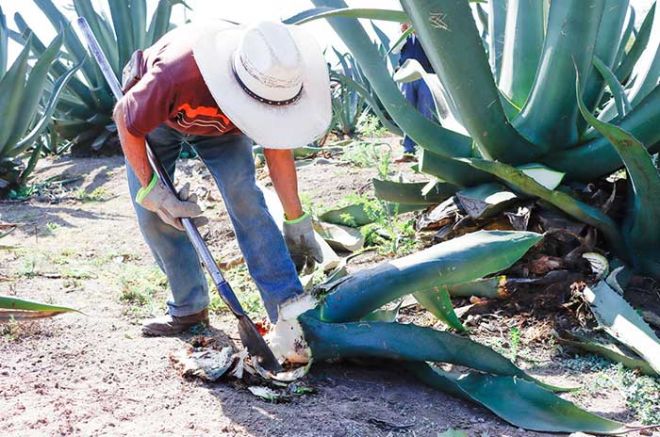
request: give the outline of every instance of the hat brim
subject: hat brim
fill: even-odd
[[[265,104],[247,94],[235,78],[232,67],[233,55],[240,42],[244,27],[220,28],[209,32],[197,40],[193,49],[194,58],[206,84],[219,107],[238,129],[257,143],[267,148],[282,149],[291,149],[305,146],[324,135],[329,127],[332,116],[329,76],[325,59],[321,50],[312,35],[295,26],[291,26],[290,30],[298,46],[304,63],[303,87],[300,99],[290,105],[276,106]]]

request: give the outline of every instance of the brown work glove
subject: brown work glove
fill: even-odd
[[[323,259],[322,249],[315,239],[315,235],[312,224],[312,217],[306,213],[299,218],[291,220],[285,220],[283,226],[283,232],[285,240],[293,261],[299,271],[303,269],[306,265],[310,265],[314,262],[320,263]]]
[[[149,185],[140,189],[137,194],[136,198],[136,202],[144,208],[157,214],[162,221],[175,228],[182,231],[185,230],[179,218],[194,218],[194,223],[199,227],[208,223],[208,219],[202,216],[202,211],[197,202],[197,195],[189,195],[190,186],[187,182],[179,193],[179,198],[166,187],[155,173]]]

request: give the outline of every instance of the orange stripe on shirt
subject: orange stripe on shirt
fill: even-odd
[[[213,119],[218,120],[225,126],[231,125],[231,121],[216,107],[211,107],[201,106],[194,108],[188,103],[186,103],[177,108],[177,112],[183,111],[187,119],[194,119],[200,117],[205,117]]]

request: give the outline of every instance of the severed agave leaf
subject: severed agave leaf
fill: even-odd
[[[60,314],[68,312],[78,312],[77,310],[67,307],[51,305],[28,300],[4,296],[0,296],[0,322],[7,321],[12,319],[16,320],[20,320],[51,317]]]
[[[599,434],[618,434],[633,430],[619,422],[604,418],[586,411],[532,382],[514,376],[492,375],[473,372],[461,375],[444,371],[436,366],[423,363],[406,363],[405,367],[425,383],[446,393],[472,401],[487,408],[499,417],[515,426],[530,430],[558,433],[566,433],[581,432]]]

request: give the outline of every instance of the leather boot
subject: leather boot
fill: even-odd
[[[205,309],[200,312],[185,316],[180,317],[169,315],[151,319],[144,321],[142,327],[142,333],[146,336],[171,336],[179,334],[198,324],[209,325],[208,309]]]

